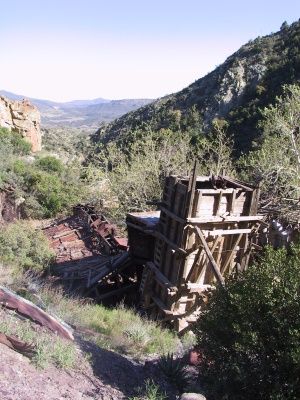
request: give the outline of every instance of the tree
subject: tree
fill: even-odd
[[[249,155],[240,159],[240,165],[242,169],[246,171],[247,179],[261,181],[264,195],[267,200],[282,204],[286,203],[286,199],[298,199],[300,196],[300,137],[299,133],[300,121],[300,86],[296,85],[288,85],[283,87],[283,95],[276,98],[275,104],[266,108],[261,112],[263,117],[260,126],[263,132],[262,143],[259,149],[249,153]]]
[[[241,275],[230,277],[226,283],[226,288],[217,288],[211,297],[206,309],[199,319],[197,326],[197,341],[202,353],[202,364],[200,370],[200,381],[205,387],[210,399],[261,400],[295,400],[300,398],[300,246],[295,246],[288,250],[286,249],[275,250],[268,248],[259,263],[250,267]]]

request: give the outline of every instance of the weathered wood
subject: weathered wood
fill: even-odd
[[[74,340],[71,327],[54,317],[44,311],[33,303],[26,299],[19,296],[10,290],[0,285],[0,303],[4,307],[15,310],[19,313],[35,322],[46,327],[60,336],[70,340]]]
[[[74,230],[69,231],[71,230],[67,231],[64,231],[53,236],[53,239],[57,239],[63,237],[65,237],[71,235],[75,233],[76,235],[77,231],[76,229],[72,229]]]
[[[265,217],[261,216],[257,216],[259,215],[253,216],[235,216],[229,215],[231,216],[224,216],[226,217],[219,216],[205,217],[201,217],[187,218],[185,223],[192,224],[214,223],[223,223],[242,222],[249,221],[249,222],[260,221]]]
[[[200,315],[203,304],[208,300],[207,293],[216,281],[224,285],[224,275],[233,264],[234,257],[243,267],[248,263],[249,247],[253,247],[247,237],[253,233],[255,224],[259,224],[263,217],[255,215],[253,211],[258,200],[256,188],[225,177],[195,177],[195,168],[191,177],[167,177],[164,190],[160,218],[155,235],[156,239],[153,267],[151,271],[153,275],[151,285],[148,281],[148,288],[142,298],[147,300],[148,307],[152,309],[151,316],[170,321],[178,328],[185,326],[196,319]],[[178,288],[177,294],[167,289],[170,285]]]
[[[204,236],[201,230],[198,226],[195,226],[195,229],[199,237],[204,249],[206,252],[212,267],[215,275],[218,281],[223,285],[224,285],[224,279],[222,275],[221,274],[219,267],[216,263],[210,250],[208,246]]]
[[[106,265],[102,267],[100,272],[94,277],[90,279],[89,286],[86,287],[89,288],[95,284],[108,275],[114,272],[123,264],[129,259],[129,254],[128,252],[124,252],[123,254],[113,261],[114,260],[110,260]]]
[[[152,270],[157,281],[163,288],[167,289],[171,292],[177,292],[178,290],[178,288],[171,283],[160,271],[155,265],[153,262],[149,262],[145,265]]]
[[[159,232],[155,232],[155,236],[160,239],[164,241],[173,249],[179,253],[183,254],[181,255],[185,255],[187,254],[185,250],[182,248],[181,248],[174,243],[169,240],[166,236]]]
[[[251,233],[252,229],[248,228],[244,228],[246,229],[230,229],[226,230],[218,229],[210,231],[204,231],[207,236],[212,236],[210,237],[225,235],[231,235],[242,234],[246,234]],[[194,227],[200,229],[198,228],[200,227],[196,226]]]
[[[193,204],[195,193],[196,183],[197,177],[196,173],[197,163],[195,160],[194,165],[192,175],[189,181],[189,186],[187,195],[185,209],[186,207],[186,218],[191,217],[192,215]]]
[[[222,274],[225,274],[229,265],[236,254],[236,248],[239,244],[243,236],[242,232],[235,240],[235,241],[232,247],[232,251],[228,253],[228,254],[223,266],[222,265],[221,270]]]
[[[186,223],[186,219],[179,217],[173,212],[172,212],[166,208],[162,206],[161,205],[160,210],[176,221],[180,222],[181,223]]]

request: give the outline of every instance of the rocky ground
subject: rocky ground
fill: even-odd
[[[168,399],[174,399],[178,398],[174,389],[166,381],[154,361],[148,361],[144,363],[139,363],[125,356],[100,348],[82,336],[76,335],[76,346],[78,353],[77,365],[72,370],[66,370],[50,365],[43,369],[36,367],[30,359],[0,343],[1,360],[0,379],[0,399],[5,400],[58,400],[62,399],[79,400],[91,399],[100,400],[114,400],[129,399],[143,392],[146,380],[150,379],[160,386],[162,392],[168,393]]]

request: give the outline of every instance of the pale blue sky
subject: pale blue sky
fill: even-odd
[[[248,40],[277,31],[285,20],[290,23],[300,18],[300,0],[271,1],[255,0],[247,2],[234,0],[220,1],[184,0],[153,0],[149,1],[125,0],[84,0],[45,0],[0,0],[0,49],[1,53],[0,72],[0,88],[28,96],[60,101],[101,97],[113,99],[128,98],[155,98],[180,90],[213,69]]]

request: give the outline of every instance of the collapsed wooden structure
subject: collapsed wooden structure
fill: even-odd
[[[131,252],[134,257],[137,251],[132,240],[135,230],[146,239],[149,235],[155,237],[155,246],[153,255],[145,264],[140,285],[141,298],[143,306],[154,318],[170,321],[178,331],[182,331],[198,318],[209,291],[216,283],[223,285],[225,275],[229,273],[235,268],[242,270],[247,267],[252,249],[256,246],[255,239],[262,216],[257,215],[259,188],[225,177],[206,177],[196,176],[195,171],[191,178],[185,177],[171,176],[166,179],[159,219],[155,216],[158,223],[149,225],[149,218],[131,214],[127,218],[129,233],[129,243]]]
[[[152,318],[170,322],[179,331],[183,331],[193,322],[197,320],[207,299],[209,291],[217,284],[223,285],[225,276],[235,269],[239,271],[247,268],[253,247],[258,249],[257,240],[258,232],[263,216],[257,215],[259,192],[258,188],[224,176],[218,177],[212,176],[208,177],[196,176],[195,171],[191,177],[169,176],[166,180],[160,210],[140,213],[129,213],[126,218],[129,246],[129,251],[125,240],[116,236],[116,227],[108,223],[104,216],[98,214],[90,207],[80,205],[74,208],[75,219],[58,223],[45,231],[57,253],[56,263],[51,270],[71,289],[85,296],[93,296],[98,302],[107,299],[116,299],[130,291],[136,293],[139,288],[141,302]]]

